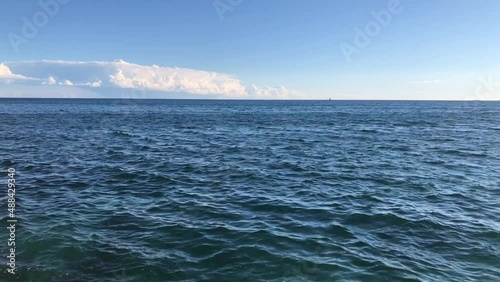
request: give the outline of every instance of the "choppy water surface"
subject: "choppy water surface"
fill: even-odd
[[[0,281],[365,281],[500,281],[500,102],[356,102],[323,101],[309,102],[64,100],[0,99],[0,161],[4,182],[9,166],[17,170],[17,213],[20,223],[17,232],[18,275],[6,274],[7,231],[1,231],[0,249],[2,260]],[[6,185],[2,184],[2,219],[6,225]]]

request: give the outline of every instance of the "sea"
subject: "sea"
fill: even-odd
[[[280,101],[89,99],[15,99],[0,99],[0,281],[70,282],[145,281],[344,281],[500,281],[500,102],[400,101]],[[8,169],[15,169],[15,275],[9,272],[8,188]]]

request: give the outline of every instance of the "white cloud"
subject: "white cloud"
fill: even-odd
[[[75,85],[69,80],[64,80],[64,81],[60,83],[60,85],[71,86]]]
[[[17,74],[14,74],[7,65],[6,65],[2,63],[0,65],[0,79],[5,80],[31,80],[32,78]]]
[[[116,86],[123,88],[131,88],[163,91],[184,92],[203,95],[214,94],[220,94],[231,97],[241,97],[246,96],[245,89],[239,80],[228,75],[205,71],[181,68],[160,67],[155,65],[151,66],[145,66],[127,63],[123,61],[113,62],[116,71],[109,76],[109,81]]]
[[[56,85],[57,83],[56,79],[53,77],[51,76],[40,84],[45,85]]]
[[[84,83],[75,84],[78,86],[86,86],[94,88],[98,88],[102,86],[102,81],[100,80],[97,81]]]
[[[252,85],[248,87],[247,86],[246,90],[249,96],[259,99],[305,99],[306,95],[297,91],[290,90],[282,86],[271,87],[267,86],[263,87],[259,87],[255,85]]]
[[[196,95],[208,95],[227,98],[288,99],[303,99],[303,94],[289,90],[284,87],[259,87],[254,85],[246,86],[236,77],[226,74],[201,70],[173,67],[163,67],[155,65],[147,66],[129,63],[122,60],[108,62],[50,61],[31,61],[9,62],[0,65],[0,79],[4,76],[18,80],[32,78],[43,85],[55,85],[96,88],[104,87],[147,90],[154,92],[165,92],[184,93]]]

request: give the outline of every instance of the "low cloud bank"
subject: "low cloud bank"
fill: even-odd
[[[296,91],[290,90],[282,86],[274,87],[267,86],[261,87],[251,84],[246,86],[236,77],[230,75],[207,71],[173,67],[163,67],[155,65],[147,66],[129,63],[122,60],[108,62],[48,61],[30,61],[8,62],[0,63],[0,83],[40,85],[40,87],[60,86],[75,87],[85,87],[92,88],[97,92],[99,88],[136,89],[157,92],[182,93],[201,96],[215,96],[225,98],[246,99],[304,99],[305,95]]]

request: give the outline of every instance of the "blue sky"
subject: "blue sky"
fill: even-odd
[[[0,5],[0,96],[100,97],[119,96],[130,90],[146,91],[149,98],[162,98],[327,99],[471,99],[500,100],[500,17],[500,0],[367,0],[347,1],[319,0],[127,0],[50,0],[32,1],[5,0]],[[36,28],[37,32],[23,33],[27,21]]]

